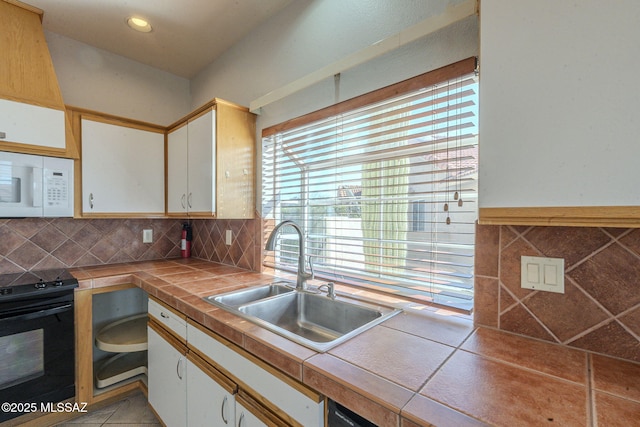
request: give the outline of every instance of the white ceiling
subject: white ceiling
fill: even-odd
[[[191,78],[261,23],[289,4],[293,0],[24,0],[25,2],[44,11],[43,25],[46,30],[137,61],[185,78]],[[149,33],[140,33],[129,28],[125,21],[130,16],[142,17],[151,23],[153,30]]]

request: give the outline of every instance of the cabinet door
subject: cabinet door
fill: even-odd
[[[186,214],[187,209],[188,182],[187,178],[188,162],[187,158],[188,148],[188,128],[186,124],[168,134],[167,145],[167,165],[168,169],[167,178],[167,214]]]
[[[250,411],[248,407],[239,402],[236,402],[236,417],[238,421],[237,427],[266,427],[270,425],[264,422]]]
[[[120,213],[137,214],[137,216],[158,216],[164,214],[164,134],[155,132],[83,119],[82,124],[82,175],[83,213]]]
[[[48,148],[61,149],[66,149],[65,130],[65,120],[64,111],[60,110],[12,101],[0,99],[0,133],[4,134],[0,141],[39,146]]]
[[[189,191],[187,196],[188,210],[194,215],[205,215],[209,216],[216,211],[215,200],[216,149],[214,136],[216,123],[214,110],[211,110],[188,123],[188,181]]]
[[[184,352],[177,349],[152,328],[148,327],[148,397],[149,403],[167,427],[182,427],[186,425],[186,395],[187,375],[188,369]]]
[[[279,374],[257,359],[239,349],[234,349],[233,345],[196,325],[187,323],[187,338],[190,348],[196,349],[225,370],[235,381],[248,387],[263,398],[262,405],[268,408],[271,404],[273,412],[284,414],[293,421],[306,426],[324,426],[324,401],[317,393],[283,375]],[[240,421],[236,416],[236,423]]]
[[[204,367],[204,370],[199,367],[203,362],[195,356],[190,355],[188,360],[187,375],[187,422],[189,426],[235,426],[235,395],[222,385],[210,374],[211,368]]]

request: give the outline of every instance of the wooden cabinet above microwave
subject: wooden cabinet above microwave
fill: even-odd
[[[14,0],[10,1],[0,0],[0,50],[3,64],[0,68],[0,150],[63,157],[78,158],[78,152],[65,111],[65,107],[41,23],[43,12],[38,9]]]

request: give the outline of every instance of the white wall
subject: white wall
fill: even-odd
[[[640,95],[638,80],[640,28],[640,3],[636,0],[603,1],[599,0],[536,0],[483,0],[481,4],[480,113],[479,207],[640,206],[638,186],[639,133],[640,123],[636,109]]]
[[[401,31],[432,16],[441,15],[449,4],[460,4],[463,0],[383,0],[373,1],[351,0],[298,0],[258,28],[196,76],[191,83],[192,108],[198,107],[215,96],[248,106],[255,99]],[[262,129],[321,108],[478,54],[479,49],[477,17],[473,16],[340,74],[340,85],[335,85],[332,77],[281,100],[263,107],[257,123],[257,176],[260,180],[260,141]],[[260,211],[260,195],[258,190],[257,205]]]
[[[458,4],[463,0],[383,0],[373,1],[351,0],[299,0],[292,3],[224,54],[195,77],[191,85],[192,109],[217,96],[244,105],[293,81],[397,33],[432,16],[441,15],[449,4]],[[274,124],[399,81],[477,54],[479,49],[477,19],[474,17],[341,74],[338,100],[332,78],[275,104],[264,107],[258,123],[259,128]]]
[[[168,125],[190,112],[189,80],[185,79],[128,59],[51,32],[45,32],[46,38],[65,104],[162,125]]]
[[[433,16],[441,15],[450,4],[461,4],[464,0],[297,0],[255,30],[189,81],[52,33],[46,35],[65,103],[72,105],[164,125],[169,124],[215,97],[248,106],[250,102],[272,91]],[[263,108],[257,126],[259,170],[261,129],[266,127],[472,56],[477,56],[479,51],[478,19],[474,16],[342,73],[338,87],[331,78]]]

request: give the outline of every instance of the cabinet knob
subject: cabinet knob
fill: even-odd
[[[0,132],[0,139],[5,139],[6,137],[6,133],[4,132]]]

